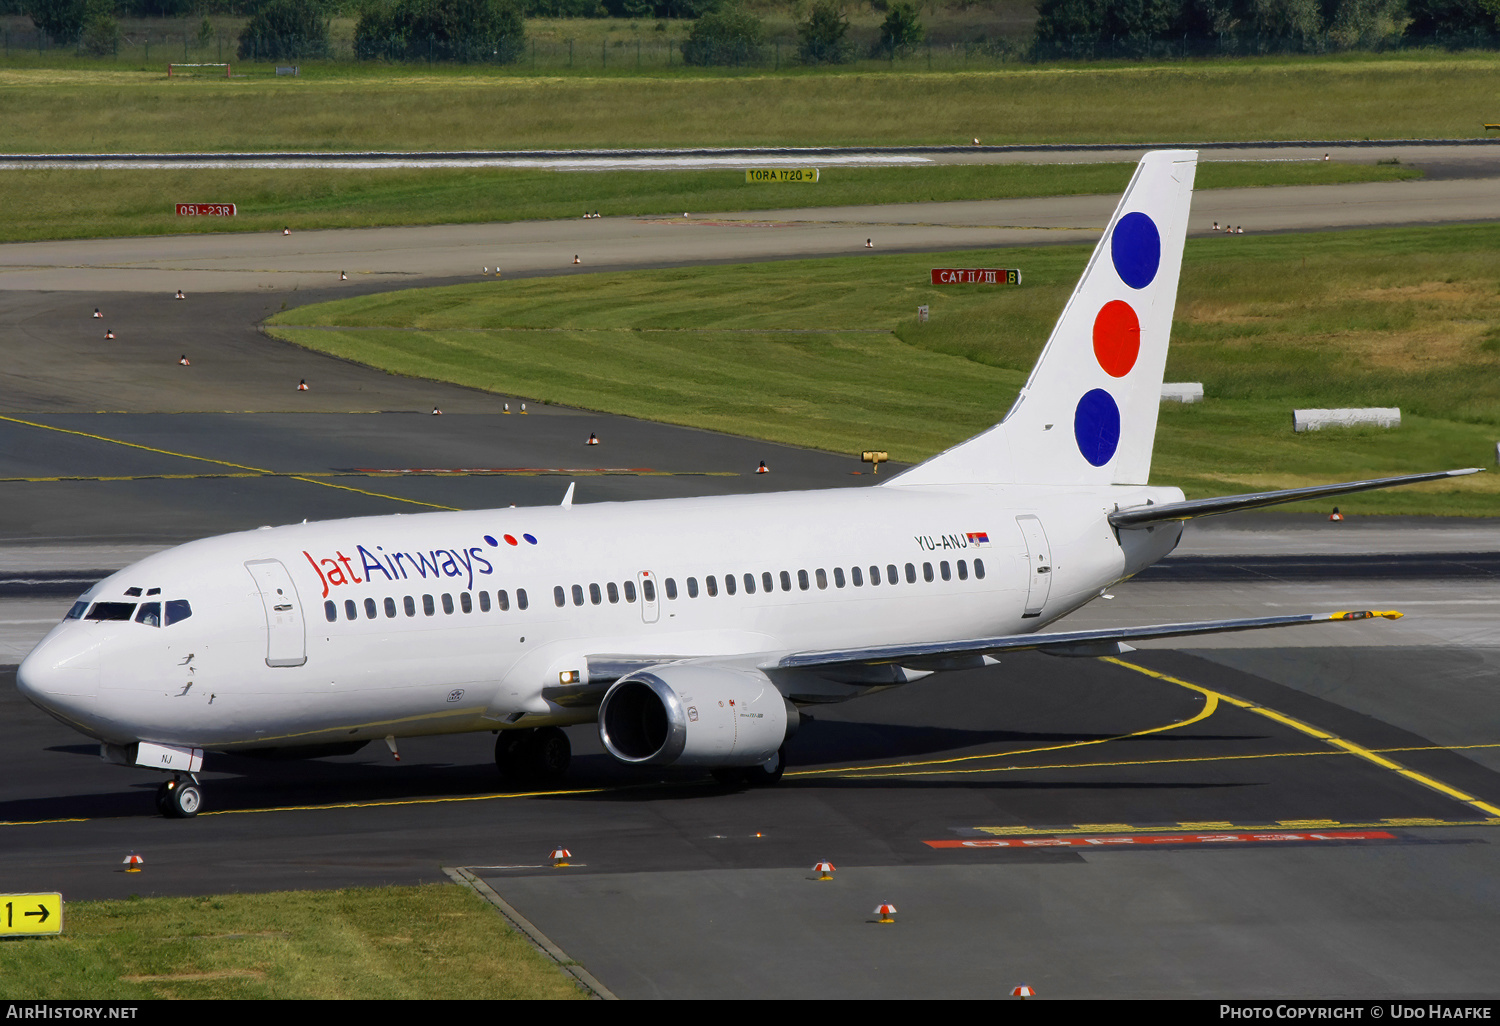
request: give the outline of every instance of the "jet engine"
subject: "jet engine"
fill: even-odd
[[[626,674],[609,688],[598,709],[599,736],[608,753],[625,763],[643,765],[684,765],[714,767],[750,767],[769,761],[796,728],[797,713],[765,675],[756,670],[688,664],[668,664]]]

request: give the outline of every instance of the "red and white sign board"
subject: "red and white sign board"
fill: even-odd
[[[1078,848],[1167,844],[1175,845],[1192,844],[1296,842],[1365,840],[1395,840],[1395,835],[1386,831],[1270,831],[1264,832],[1198,833],[1159,834],[959,840],[928,840],[923,843],[934,848],[969,848],[976,849],[1053,847]]]
[[[175,205],[177,216],[235,216],[237,212],[235,204],[211,203],[179,203]]]
[[[1021,271],[1017,269],[991,268],[933,268],[931,272],[931,284],[1002,284],[1017,285],[1021,283]]]

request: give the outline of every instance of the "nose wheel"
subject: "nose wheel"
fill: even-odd
[[[176,778],[161,784],[156,795],[156,805],[159,812],[167,818],[191,818],[199,812],[202,804],[201,790],[196,784]]]

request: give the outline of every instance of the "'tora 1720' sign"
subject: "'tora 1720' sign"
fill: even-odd
[[[931,272],[931,284],[965,284],[970,283],[1019,285],[1021,281],[1021,271],[1017,269],[989,268],[933,268]]]
[[[179,203],[175,205],[177,216],[236,216],[236,204],[215,203]]]

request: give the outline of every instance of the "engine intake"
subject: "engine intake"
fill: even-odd
[[[671,664],[634,672],[612,684],[601,702],[598,715],[599,736],[607,752],[624,763],[642,765],[755,766],[772,758],[789,735],[789,705],[769,679],[758,671],[723,667]]]

